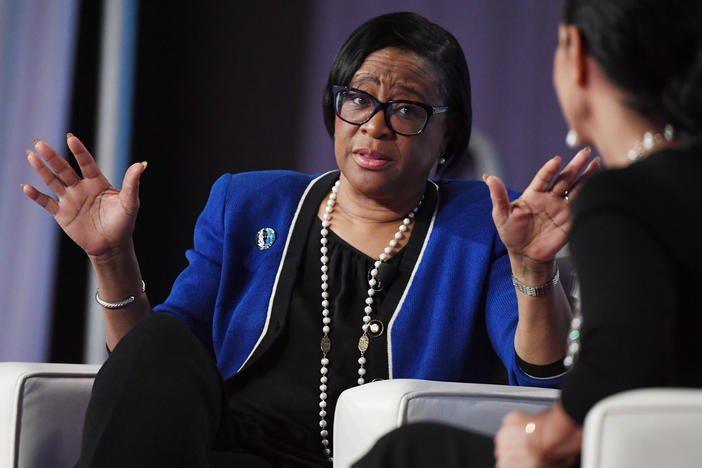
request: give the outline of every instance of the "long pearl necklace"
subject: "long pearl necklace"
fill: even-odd
[[[323,335],[320,345],[322,353],[320,375],[320,404],[319,421],[321,441],[323,452],[330,462],[332,461],[329,438],[328,424],[326,420],[328,368],[330,362],[328,356],[331,346],[331,340],[329,336],[331,329],[330,305],[328,289],[328,265],[329,261],[327,245],[328,241],[327,237],[333,210],[336,202],[340,180],[337,180],[333,187],[323,216],[320,242],[321,262],[322,329]],[[374,264],[368,283],[369,287],[365,301],[362,329],[358,344],[360,355],[358,359],[358,385],[364,384],[366,372],[365,366],[366,362],[365,354],[369,344],[368,330],[373,310],[373,297],[376,291],[374,287],[378,284],[377,276],[381,264],[389,258],[391,252],[402,238],[422,204],[423,196],[418,204],[403,220],[393,238]]]

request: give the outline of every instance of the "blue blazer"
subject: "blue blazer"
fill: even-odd
[[[302,253],[291,247],[307,235],[300,208],[304,202],[320,204],[323,195],[314,200],[310,193],[329,193],[317,184],[332,184],[337,177],[334,173],[316,177],[285,170],[222,175],[214,184],[208,201],[196,224],[193,249],[186,252],[189,264],[178,277],[167,300],[154,309],[180,317],[215,355],[221,374],[226,378],[257,362],[282,330],[288,311],[291,288]],[[557,386],[559,379],[536,379],[525,374],[515,362],[514,338],[518,317],[517,304],[507,252],[496,231],[491,215],[492,206],[487,188],[482,182],[453,180],[438,182],[438,200],[423,247],[403,295],[388,325],[387,343],[390,378],[415,378],[450,381],[485,382],[489,380],[493,349],[505,364],[511,384],[535,386]],[[257,233],[264,228],[272,228],[277,235],[270,248],[261,251],[257,246]]]

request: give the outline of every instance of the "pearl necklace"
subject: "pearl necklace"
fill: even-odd
[[[322,353],[320,375],[320,404],[319,421],[321,441],[323,452],[330,462],[333,460],[329,446],[329,433],[326,419],[328,370],[329,361],[328,354],[331,348],[331,341],[329,336],[331,329],[330,305],[327,279],[328,265],[329,261],[327,245],[328,241],[327,237],[332,213],[336,202],[340,180],[337,180],[333,187],[323,216],[320,242],[321,262],[322,329],[323,335],[320,345]],[[393,238],[375,263],[370,273],[369,286],[365,303],[362,330],[358,343],[360,353],[357,385],[364,385],[366,372],[365,366],[366,362],[365,354],[369,344],[368,330],[373,310],[373,295],[377,292],[374,288],[378,283],[378,270],[382,263],[388,259],[392,251],[403,237],[421,205],[424,196],[417,205],[403,220]]]
[[[627,155],[629,160],[633,162],[637,160],[644,155],[648,153],[657,145],[664,141],[671,141],[674,136],[674,127],[670,124],[666,124],[663,133],[653,133],[649,131],[645,132],[641,141],[637,142],[635,146],[628,151]]]

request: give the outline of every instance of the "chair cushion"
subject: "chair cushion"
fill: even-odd
[[[669,468],[699,466],[702,459],[702,389],[666,389],[658,388],[626,391],[609,397],[601,401],[592,408],[585,419],[583,439],[582,468],[650,468],[665,467]]]
[[[0,468],[51,467],[73,467],[78,458],[84,416],[90,396],[93,380],[100,366],[84,365],[28,363],[0,363]]]
[[[334,462],[335,468],[348,466],[367,452],[380,437],[391,430],[412,422],[431,421],[444,423],[490,435],[494,434],[500,426],[503,416],[510,411],[516,410],[533,413],[549,408],[560,394],[559,390],[550,389],[496,385],[443,382],[409,379],[394,379],[386,381],[374,382],[343,391],[336,405],[333,436]]]

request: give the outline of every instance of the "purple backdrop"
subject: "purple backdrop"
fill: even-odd
[[[555,154],[568,155],[564,142],[566,127],[562,119],[552,85],[551,69],[562,2],[535,0],[508,2],[489,0],[451,1],[421,0],[405,1],[395,0],[380,2],[372,0],[359,0],[352,3],[319,1],[312,10],[309,22],[307,54],[301,66],[308,71],[303,108],[312,110],[303,116],[300,142],[303,156],[299,162],[299,169],[304,172],[320,172],[334,167],[332,144],[324,128],[320,109],[321,92],[332,60],[338,46],[355,27],[371,17],[388,12],[405,10],[418,12],[453,33],[464,49],[470,70],[472,83],[474,126],[492,139],[501,155],[506,182],[516,189],[523,189],[541,164]]]

